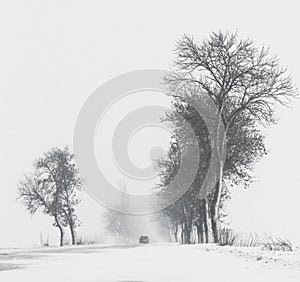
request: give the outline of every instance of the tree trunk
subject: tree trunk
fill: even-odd
[[[181,223],[181,243],[184,244],[184,230],[183,223]]]
[[[183,236],[184,234],[183,239],[184,237],[183,243],[186,244],[187,240],[187,233],[186,224],[184,221],[183,226]]]
[[[203,232],[203,224],[201,219],[200,221],[197,225],[197,229],[198,243],[204,244],[202,243],[204,243]]]
[[[219,243],[219,210],[220,202],[222,187],[222,177],[221,175],[215,187],[211,204],[211,225],[213,236],[214,243]]]
[[[191,230],[189,226],[187,227],[186,228],[186,242],[184,243],[188,244],[191,244]]]
[[[174,234],[176,244],[178,241],[178,225],[176,222],[175,227],[175,229]]]
[[[192,242],[193,225],[193,212],[191,211],[189,215],[189,217],[186,221],[187,237],[187,244],[191,244]]]
[[[208,209],[208,203],[206,198],[204,198],[199,200],[198,208],[200,216],[199,223],[199,227],[201,230],[202,234],[201,243],[208,243],[209,241],[209,228],[208,224],[209,220]]]
[[[69,206],[68,208],[68,212],[65,212],[65,215],[67,219],[69,225],[71,236],[72,245],[77,245],[76,235],[74,223],[72,212]]]
[[[70,223],[69,227],[70,227],[71,236],[72,240],[72,245],[77,245],[76,236],[76,234],[73,224]]]
[[[213,193],[213,197],[211,203],[211,225],[213,236],[214,243],[219,243],[219,224],[220,226],[219,219],[219,211],[222,191],[223,171],[223,158],[225,154],[226,150],[226,135],[228,128],[228,126],[225,130],[224,136],[220,136],[219,134],[222,133],[220,129],[221,119],[224,106],[224,104],[220,106],[219,112],[219,116],[217,128],[217,139],[218,141],[221,137],[221,148],[217,145],[217,149],[219,160],[219,166],[218,171],[219,173],[217,182]]]
[[[63,246],[64,244],[64,230],[62,226],[57,217],[55,217],[55,222],[57,226],[58,230],[59,228],[60,234],[60,246]]]
[[[205,197],[203,200],[203,222],[205,238],[205,243],[209,243],[209,235],[208,220],[209,222],[208,213],[208,205],[207,200]]]

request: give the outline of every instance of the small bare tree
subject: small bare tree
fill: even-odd
[[[54,225],[60,229],[60,245],[63,245],[64,232],[63,227],[69,226],[72,239],[72,244],[76,244],[76,235],[75,230],[79,223],[78,219],[75,213],[75,208],[79,201],[77,197],[77,191],[79,191],[82,183],[79,173],[75,166],[74,160],[74,156],[69,150],[67,146],[63,149],[53,148],[34,162],[34,173],[29,176],[25,176],[25,180],[19,184],[19,197],[32,215],[38,210],[39,210],[54,217]]]
[[[63,246],[64,242],[64,229],[65,225],[62,221],[60,216],[62,208],[58,197],[54,187],[48,184],[47,178],[43,178],[41,174],[36,171],[34,174],[25,176],[25,179],[21,182],[19,184],[18,190],[19,194],[19,198],[23,203],[31,215],[35,214],[38,210],[50,216],[54,219],[53,225],[59,229],[60,235],[60,246]]]

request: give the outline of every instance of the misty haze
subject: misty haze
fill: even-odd
[[[300,4],[295,0],[287,2],[254,1],[241,4],[238,0],[220,1],[81,1],[27,1],[13,0],[0,3],[1,52],[0,117],[1,138],[0,143],[0,192],[0,282],[81,281],[227,281],[300,282],[300,176],[299,172],[300,142],[299,120],[300,116],[299,88],[300,78],[298,25]]]

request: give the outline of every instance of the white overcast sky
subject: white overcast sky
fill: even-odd
[[[79,110],[89,94],[105,81],[125,72],[148,68],[169,69],[173,56],[172,51],[176,42],[184,33],[192,35],[199,41],[214,31],[238,31],[241,37],[254,39],[259,46],[264,44],[271,47],[271,51],[281,59],[282,64],[288,67],[296,85],[300,85],[300,60],[299,17],[300,5],[299,1],[263,1],[259,0],[247,1],[230,0],[226,1],[140,1],[75,1],[43,1],[11,0],[0,2],[0,128],[1,132],[0,147],[0,246],[17,246],[35,244],[39,243],[39,233],[50,234],[56,241],[57,232],[51,225],[51,220],[41,215],[31,218],[20,204],[16,201],[16,185],[24,173],[30,171],[32,161],[46,150],[54,146],[72,145],[73,129]],[[299,171],[300,143],[299,121],[300,113],[300,101],[295,101],[290,109],[279,109],[278,115],[281,119],[278,124],[267,130],[267,143],[270,154],[257,165],[256,174],[258,181],[247,191],[235,188],[228,209],[230,215],[228,219],[234,228],[262,232],[272,232],[296,240],[300,231],[299,215],[300,211],[300,175]],[[101,207],[85,193],[80,208],[83,232],[101,235]]]

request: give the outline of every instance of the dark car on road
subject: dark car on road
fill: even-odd
[[[149,244],[149,237],[147,236],[141,236],[139,239],[139,243],[142,244]]]

